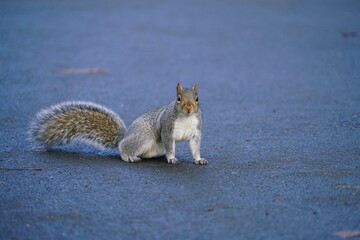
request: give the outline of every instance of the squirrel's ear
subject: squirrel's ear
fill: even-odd
[[[177,91],[178,93],[182,91],[183,89],[180,83],[178,83],[177,86]]]
[[[195,83],[192,88],[196,93],[198,90],[197,84]]]

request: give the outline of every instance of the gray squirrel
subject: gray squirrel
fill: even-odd
[[[174,164],[179,162],[175,156],[175,143],[186,140],[189,141],[190,148],[195,164],[208,164],[207,160],[201,158],[200,153],[202,119],[202,115],[198,101],[198,88],[195,83],[191,89],[184,88],[178,83],[176,90],[176,100],[164,106],[155,109],[143,114],[134,120],[127,130],[125,124],[119,116],[111,110],[103,106],[88,102],[68,102],[62,103],[52,106],[37,113],[35,120],[31,123],[29,134],[32,141],[46,148],[59,145],[64,145],[74,141],[82,141],[103,148],[118,148],[122,159],[127,162],[139,162],[143,158],[152,158],[166,155],[167,162]]]

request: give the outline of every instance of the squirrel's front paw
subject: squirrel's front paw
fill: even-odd
[[[204,165],[208,164],[208,161],[202,158],[201,159],[195,160],[195,164],[200,165]]]
[[[168,158],[168,163],[174,164],[178,164],[180,162],[175,158],[170,158],[169,160]]]

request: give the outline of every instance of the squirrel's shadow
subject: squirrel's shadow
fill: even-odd
[[[102,163],[119,162],[125,164],[140,164],[144,165],[163,164],[168,164],[165,156],[158,157],[154,158],[143,159],[138,163],[128,163],[122,160],[119,153],[116,149],[112,150],[102,150],[95,147],[90,146],[80,144],[82,145],[59,146],[55,147],[43,148],[36,149],[39,151],[49,156],[55,156],[59,159],[62,159],[67,162],[73,162],[77,160],[80,162],[89,161],[101,161]],[[185,160],[181,160],[182,163],[191,163]]]

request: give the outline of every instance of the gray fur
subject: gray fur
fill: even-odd
[[[66,102],[54,105],[37,113],[34,120],[31,122],[28,134],[30,141],[36,146],[42,148],[46,148],[54,146],[67,144],[73,141],[79,141],[86,142],[101,148],[112,148],[116,147],[125,134],[126,130],[125,125],[119,116],[109,109],[103,106],[89,102]],[[82,133],[75,132],[75,134],[60,132],[55,133],[57,137],[50,145],[47,140],[40,137],[42,133],[51,131],[51,129],[47,129],[46,126],[47,122],[56,120],[60,116],[71,111],[76,111],[79,110],[87,110],[95,113],[99,113],[110,119],[116,123],[117,127],[115,135],[117,137],[110,142],[104,142],[104,140],[101,133],[96,133],[97,129],[89,129],[88,133],[92,132],[92,135],[87,134],[82,132]],[[80,121],[75,119],[73,121],[75,122]],[[94,131],[96,136],[94,139]]]
[[[198,123],[196,127],[198,131],[196,135],[186,139],[191,143],[190,146],[193,157],[196,164],[207,164],[207,161],[200,157],[201,132],[202,122],[202,116],[200,108],[198,107],[196,112],[190,114],[186,114],[180,111],[179,107],[174,100],[174,102],[146,113],[138,117],[131,125],[127,131],[124,138],[120,143],[119,150],[124,161],[135,162],[140,161],[141,158],[146,158],[157,157],[165,155],[169,163],[179,163],[175,156],[175,141],[173,132],[174,130],[174,124],[177,119],[186,118],[194,116],[198,119]],[[149,148],[149,146],[156,146],[158,145],[163,147],[163,151],[154,151],[152,152],[153,148]]]
[[[118,147],[123,160],[129,162],[137,162],[144,158],[148,158],[157,157],[165,155],[169,163],[179,163],[175,156],[175,143],[179,141],[189,141],[189,146],[191,150],[193,158],[196,164],[207,164],[208,162],[200,157],[201,132],[202,122],[202,114],[197,99],[197,87],[192,89],[183,89],[178,84],[177,100],[169,104],[155,109],[143,114],[133,121],[129,128],[126,130],[125,125],[119,116],[109,109],[93,103],[87,102],[67,102],[55,105],[38,113],[35,119],[31,124],[29,133],[31,141],[37,143],[42,146],[48,147],[65,144],[75,140],[84,141],[103,148],[114,147]],[[110,121],[112,128],[108,129],[103,121]],[[116,134],[113,133],[113,128]]]

